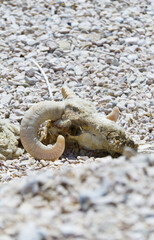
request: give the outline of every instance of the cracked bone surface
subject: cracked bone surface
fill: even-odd
[[[131,139],[127,136],[123,128],[117,125],[115,122],[118,118],[119,114],[119,111],[117,107],[114,108],[112,113],[105,117],[100,113],[98,113],[92,103],[80,98],[70,89],[66,86],[63,86],[62,93],[64,100],[63,102],[53,102],[47,101],[40,103],[36,104],[26,113],[22,122],[21,129],[21,140],[25,148],[30,154],[36,158],[52,159],[54,160],[52,150],[56,152],[58,147],[59,154],[55,156],[57,158],[61,155],[64,149],[63,145],[65,140],[61,138],[61,143],[57,146],[58,143],[49,152],[48,157],[46,158],[45,152],[47,151],[48,146],[43,145],[42,143],[48,144],[52,144],[60,134],[64,137],[67,145],[74,143],[76,143],[82,148],[89,150],[96,150],[107,153],[111,154],[113,156],[117,154],[122,154],[125,147],[130,147],[136,150],[138,145]],[[37,133],[40,125],[44,120],[50,120],[46,126],[47,126],[43,133],[41,139],[41,143],[38,139]]]
[[[65,146],[65,140],[63,136],[59,135],[56,142],[53,146],[47,145],[49,146],[46,146],[39,141],[38,136],[38,131],[41,124],[47,120],[51,120],[54,121],[60,118],[64,110],[64,106],[63,103],[60,103],[52,101],[45,101],[36,104],[29,109],[25,114],[21,124],[20,135],[21,141],[26,151],[32,155],[30,156],[32,156],[38,159],[52,160],[53,161],[60,157],[62,154],[64,150]]]

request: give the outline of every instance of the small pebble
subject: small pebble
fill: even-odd
[[[137,45],[139,40],[137,37],[129,37],[131,38],[126,38],[125,41],[126,44],[131,45]]]
[[[34,77],[35,73],[35,70],[33,68],[29,68],[31,69],[27,70],[25,74],[29,77],[29,78]]]
[[[36,79],[31,77],[25,76],[25,82],[30,85],[35,85],[36,83]]]
[[[78,27],[79,27],[80,30],[85,31],[89,31],[91,28],[91,23],[89,22],[84,22],[86,21],[82,22],[81,22]]]
[[[69,42],[66,40],[61,40],[58,42],[59,48],[61,48],[63,50],[70,50],[71,46]]]

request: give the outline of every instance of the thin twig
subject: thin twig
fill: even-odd
[[[2,171],[4,166],[6,169],[12,168],[10,169],[15,169],[25,171],[25,169],[23,168],[21,168],[15,165],[13,166],[9,165],[7,166],[1,161],[0,162],[0,166]]]
[[[35,60],[32,60],[33,63],[38,67],[44,78],[46,82],[48,89],[50,97],[52,101],[54,100],[52,92],[50,86],[48,79],[44,71],[43,70]]]

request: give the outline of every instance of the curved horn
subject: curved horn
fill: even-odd
[[[32,156],[38,159],[50,160],[54,161],[55,160],[61,156],[64,150],[65,146],[65,140],[63,136],[59,135],[55,144],[56,145],[50,146],[46,146],[41,143],[38,138],[38,131],[41,124],[45,121],[50,119],[50,120],[54,121],[60,118],[63,113],[64,109],[64,103],[60,102],[49,101],[45,101],[36,104],[31,107],[25,114],[23,119],[21,123],[20,135],[21,141],[26,151],[32,155],[30,156]]]
[[[118,120],[119,116],[119,108],[118,107],[114,107],[111,113],[105,117],[108,119],[115,122]]]

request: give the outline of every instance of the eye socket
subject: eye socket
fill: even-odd
[[[69,109],[74,112],[79,112],[79,111],[78,107],[73,106],[69,106]]]
[[[115,136],[115,139],[118,140],[120,139],[120,136]]]
[[[78,136],[82,134],[82,128],[79,126],[73,124],[69,127],[68,132],[71,136]]]
[[[74,112],[78,112],[80,110],[76,107],[74,107],[72,108]]]

